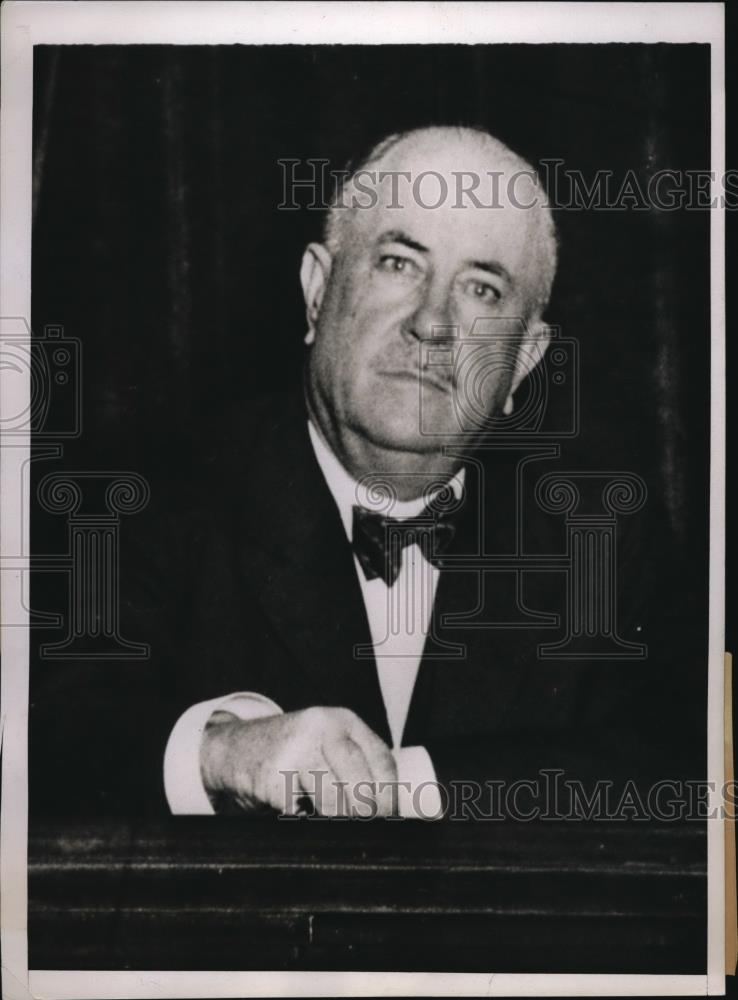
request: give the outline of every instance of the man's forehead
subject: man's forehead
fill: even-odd
[[[456,190],[454,178],[439,173],[444,180],[430,174],[410,182],[400,177],[395,190],[391,190],[391,180],[386,178],[372,190],[375,196],[370,201],[366,195],[356,199],[358,203],[371,206],[357,208],[353,213],[355,232],[362,237],[362,242],[378,243],[391,241],[397,234],[403,234],[401,242],[432,253],[453,251],[462,256],[471,258],[504,252],[512,264],[519,256],[525,244],[531,237],[535,223],[532,217],[536,209],[526,208],[507,197],[498,197],[491,186],[476,192],[481,207],[462,190]]]
[[[440,129],[416,133],[401,140],[362,172],[360,179],[361,195],[356,195],[356,204],[378,208],[378,217],[385,210],[395,216],[405,214],[425,227],[456,225],[471,227],[479,233],[499,231],[500,226],[524,225],[536,188],[536,180],[526,163],[491,137]],[[363,208],[361,215],[372,216],[374,212]],[[383,224],[373,217],[372,223]]]

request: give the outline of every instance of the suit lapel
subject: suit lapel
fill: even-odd
[[[234,515],[241,528],[240,558],[245,580],[254,588],[257,601],[298,664],[308,673],[316,704],[330,704],[353,708],[376,733],[388,739],[388,726],[373,657],[357,659],[354,654],[356,645],[371,646],[370,632],[350,546],[337,509],[312,451],[304,407],[287,401],[261,425],[258,442],[249,451],[247,467],[243,469],[243,489],[234,491],[238,499]]]
[[[440,575],[429,633],[408,716],[403,742],[407,745],[432,739],[451,739],[501,728],[525,677],[523,648],[531,633],[508,627],[517,614],[518,591],[515,575],[454,568],[454,559],[510,552],[515,540],[515,497],[500,485],[515,483],[504,457],[497,463],[491,490],[488,480],[489,470],[478,461],[467,463],[465,504],[458,517],[457,534],[447,554],[449,563]]]

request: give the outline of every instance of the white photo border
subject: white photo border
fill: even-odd
[[[711,169],[718,180],[725,170],[724,8],[721,3],[377,3],[178,2],[9,2],[2,6],[1,231],[0,317],[31,317],[31,205],[33,46],[37,44],[347,44],[510,43],[699,42],[711,45]],[[724,827],[722,821],[708,821],[708,958],[706,975],[686,976],[252,972],[83,972],[46,970],[29,972],[26,931],[27,885],[28,600],[23,592],[28,576],[18,559],[9,566],[4,557],[20,551],[30,512],[19,500],[29,492],[8,486],[29,473],[30,440],[16,436],[3,440],[0,455],[3,497],[0,521],[2,584],[2,621],[19,624],[2,628],[2,816],[0,821],[3,996],[9,998],[147,998],[170,997],[474,995],[502,996],[623,995],[721,995],[725,987],[724,926]],[[711,210],[711,407],[708,740],[708,780],[714,783],[715,807],[723,779],[723,717],[725,454],[725,322],[724,209]],[[30,385],[0,375],[0,418],[23,411],[30,399]]]

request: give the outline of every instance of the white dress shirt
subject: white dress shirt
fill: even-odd
[[[390,729],[393,755],[397,766],[399,787],[398,801],[401,815],[437,819],[442,813],[441,801],[431,760],[424,746],[401,747],[402,736],[430,622],[439,572],[423,555],[417,544],[403,548],[400,572],[390,588],[381,577],[368,581],[356,556],[354,562],[366,610],[381,690]],[[171,811],[176,814],[212,814],[213,810],[200,778],[200,745],[205,727],[212,713],[218,710],[228,711],[245,720],[249,720],[281,713],[281,708],[265,696],[250,692],[237,692],[194,705],[181,716],[172,730],[165,753],[164,768],[165,791]],[[352,538],[354,504],[376,511],[376,497],[349,475],[309,421],[308,430],[315,455],[335,502],[348,540]],[[391,500],[382,506],[381,513],[399,519],[418,517],[431,498],[421,498],[410,501]],[[463,471],[451,480],[451,486],[458,497],[463,489]]]

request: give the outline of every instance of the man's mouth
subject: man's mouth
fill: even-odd
[[[396,370],[379,370],[378,375],[399,381],[409,383],[416,386],[428,386],[434,390],[448,394],[451,389],[451,381],[439,379],[436,375],[414,369],[398,369]]]

